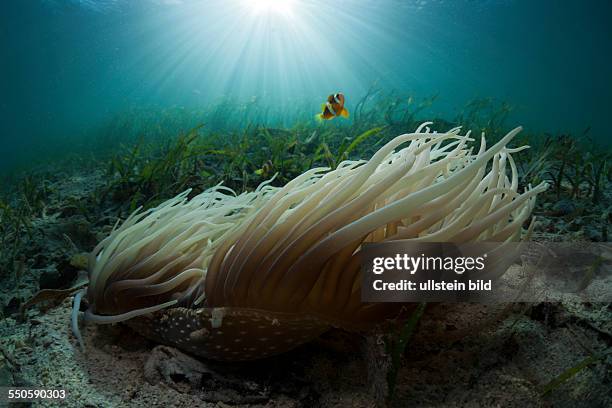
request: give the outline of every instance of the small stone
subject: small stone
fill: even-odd
[[[78,269],[71,265],[67,260],[63,260],[58,264],[48,268],[43,272],[41,274],[39,278],[39,285],[40,289],[61,289],[69,287],[77,276],[78,274]]]

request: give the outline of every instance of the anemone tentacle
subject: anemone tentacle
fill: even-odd
[[[87,298],[90,306],[84,318],[97,324],[129,320],[148,335],[208,357],[224,359],[249,358],[245,348],[237,352],[218,340],[231,333],[282,333],[278,325],[300,331],[302,337],[280,347],[270,346],[258,356],[273,354],[304,342],[332,325],[352,329],[370,327],[398,312],[397,304],[365,304],[360,301],[361,277],[359,257],[363,243],[400,240],[423,242],[517,241],[521,239],[522,227],[531,215],[537,195],[547,188],[544,184],[518,192],[518,171],[512,155],[526,147],[508,148],[508,144],[522,128],[515,128],[488,149],[483,133],[477,150],[470,146],[471,135],[455,128],[443,133],[431,132],[428,121],[413,133],[397,136],[378,150],[370,160],[344,161],[334,169],[313,168],[281,187],[272,187],[269,180],[253,191],[240,194],[218,185],[190,199],[186,191],[154,208],[143,212],[137,210],[93,250]],[[228,325],[242,325],[240,331],[217,330],[224,315]],[[182,337],[175,332],[184,326],[191,332]]]

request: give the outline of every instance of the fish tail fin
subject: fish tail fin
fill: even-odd
[[[349,113],[347,109],[345,108],[343,108],[340,114],[341,114],[342,117],[347,118],[349,117]]]
[[[319,123],[322,123],[324,120],[323,115],[319,113],[314,116],[315,120]]]

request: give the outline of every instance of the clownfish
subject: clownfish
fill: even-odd
[[[345,98],[342,93],[338,93],[329,95],[326,102],[321,105],[322,112],[315,117],[320,120],[329,120],[339,116],[346,118],[348,118],[349,114],[348,109],[344,108]]]

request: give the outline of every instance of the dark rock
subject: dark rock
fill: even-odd
[[[74,281],[78,274],[78,269],[71,265],[69,259],[63,259],[54,267],[47,268],[39,277],[39,285],[40,289],[61,289],[68,288]]]
[[[6,316],[10,316],[18,312],[21,305],[21,300],[15,297],[14,297],[9,300],[9,301],[3,308],[3,314]]]
[[[40,269],[45,267],[44,266],[48,264],[48,260],[45,254],[39,253],[37,253],[31,258],[32,262],[32,267],[36,269]]]
[[[543,302],[534,305],[530,311],[530,315],[531,319],[537,321],[541,322],[545,326],[551,328],[556,328],[564,325],[567,321],[567,317],[563,313],[563,309],[560,305],[556,303]]]

